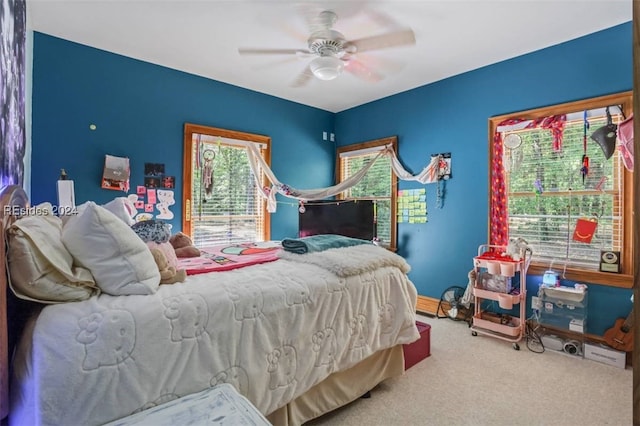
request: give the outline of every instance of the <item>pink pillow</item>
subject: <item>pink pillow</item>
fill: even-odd
[[[150,241],[145,244],[151,249],[153,248],[158,249],[163,252],[168,262],[168,265],[178,269],[178,259],[176,255],[175,250],[172,245],[168,241],[163,243],[158,243]]]

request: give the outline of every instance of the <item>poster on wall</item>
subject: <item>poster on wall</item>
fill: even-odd
[[[176,202],[174,197],[175,179],[175,175],[165,175],[165,163],[158,163],[144,162],[144,172],[143,185],[137,185],[136,190],[137,194],[141,199],[139,204],[144,211],[136,216],[135,221],[148,220],[153,218],[163,220],[172,220],[175,216],[171,210]]]
[[[0,6],[0,21],[3,29],[0,33],[1,44],[0,53],[0,113],[0,176],[0,188],[11,184],[24,185],[24,158],[26,146],[25,125],[25,67],[26,23],[26,1],[1,1]]]
[[[171,189],[175,188],[175,177],[173,176],[164,176],[162,180],[162,187],[167,189]]]
[[[130,168],[128,158],[105,155],[105,162],[101,187],[105,189],[118,190],[128,192],[129,188]]]
[[[156,208],[160,213],[155,217],[158,219],[170,220],[174,218],[174,213],[169,208],[175,204],[174,193],[172,190],[162,189],[156,190],[157,196],[157,201]]]

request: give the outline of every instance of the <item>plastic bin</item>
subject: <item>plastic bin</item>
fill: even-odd
[[[418,328],[420,335],[420,339],[412,343],[403,345],[403,349],[405,362],[405,370],[406,370],[427,357],[430,356],[430,325],[422,322],[416,321],[416,325]]]
[[[480,315],[474,315],[473,320],[473,325],[485,329],[506,335],[514,337],[520,335],[521,330],[520,325],[520,319],[517,317],[511,317],[511,324],[502,324],[498,323],[482,318],[482,314]]]

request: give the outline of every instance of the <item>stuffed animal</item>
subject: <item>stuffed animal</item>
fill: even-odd
[[[172,284],[178,282],[182,282],[186,280],[186,272],[184,269],[176,270],[175,267],[169,265],[167,258],[161,250],[154,248],[150,249],[150,250],[158,267],[161,277],[160,284]]]
[[[201,254],[199,249],[193,245],[191,238],[187,235],[181,232],[179,232],[170,237],[169,241],[173,247],[178,258],[199,257]]]
[[[516,261],[519,261],[525,257],[526,253],[531,251],[528,245],[527,241],[522,238],[518,237],[510,238],[507,246],[506,251],[503,255],[512,257],[511,258]]]
[[[158,243],[151,241],[145,243],[151,249],[158,249],[162,251],[167,260],[169,266],[176,268],[174,269],[179,269],[179,261],[177,257],[174,249],[172,245],[168,241],[163,243]]]
[[[137,210],[134,204],[138,197],[136,194],[132,194],[127,197],[117,197],[113,200],[103,205],[103,207],[115,214],[119,218],[125,222],[129,226],[133,225],[135,222],[134,218],[137,214]]]

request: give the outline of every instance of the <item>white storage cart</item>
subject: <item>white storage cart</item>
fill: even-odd
[[[482,334],[508,341],[513,343],[513,349],[520,350],[519,343],[526,335],[526,280],[527,270],[530,260],[530,253],[523,253],[516,261],[510,256],[504,255],[507,247],[484,244],[479,246],[477,255],[474,259],[475,282],[473,287],[474,307],[473,322],[471,328],[473,335]],[[518,315],[498,313],[486,306],[494,307],[496,303],[503,310],[511,311],[516,307],[518,311]],[[495,301],[490,304],[486,301]],[[519,279],[514,278],[518,275]]]

